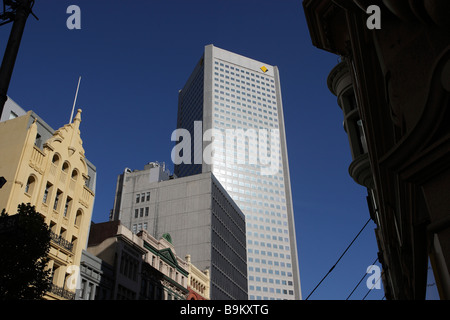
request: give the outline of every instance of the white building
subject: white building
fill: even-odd
[[[143,170],[134,170],[126,169],[118,178],[113,212],[110,219],[119,221],[134,234],[143,230],[158,239],[168,233],[173,241],[177,254],[184,257],[190,254],[190,261],[201,270],[209,270],[210,278],[210,288],[209,299],[214,300],[248,300],[247,264],[245,216],[236,204],[230,197],[210,171],[203,174],[171,179],[169,173],[165,169],[164,165],[153,162],[146,165]]]
[[[248,281],[248,293],[250,299],[301,299],[301,294],[294,219],[279,74],[277,67],[242,56],[208,44],[205,49],[204,53],[179,95],[177,131],[171,140],[178,141],[171,156],[175,164],[175,174],[179,177],[187,176],[211,171],[244,213],[246,217]]]

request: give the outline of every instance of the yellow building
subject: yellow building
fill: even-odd
[[[4,208],[11,215],[16,214],[18,205],[22,203],[31,203],[41,215],[45,217],[45,221],[51,227],[52,235],[51,248],[49,253],[50,261],[48,266],[52,271],[52,288],[45,294],[45,299],[72,299],[74,295],[82,250],[86,247],[94,199],[96,168],[86,159],[79,128],[81,120],[81,110],[78,110],[73,122],[65,125],[56,131],[52,129],[32,111],[27,112],[23,115],[0,123],[0,173],[7,181],[0,191],[0,210]]]
[[[210,279],[209,270],[202,271],[195,266],[191,262],[191,255],[186,255],[185,259],[188,264],[187,270],[189,274],[188,281],[188,286],[189,294],[187,300],[210,300]]]

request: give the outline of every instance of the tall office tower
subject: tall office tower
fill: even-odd
[[[249,299],[301,299],[301,294],[293,209],[279,75],[277,67],[248,58],[213,46],[207,45],[204,53],[184,87],[179,93],[177,128],[171,139],[177,142],[172,152],[176,175],[182,177],[211,171],[217,178],[245,215],[247,227],[248,291]]]
[[[169,232],[177,254],[183,257],[190,254],[190,260],[194,265],[202,270],[209,270],[210,278],[210,300],[248,300],[248,295],[246,238],[245,229],[245,216],[236,204],[223,188],[211,172],[180,178],[172,178],[162,165],[153,162],[146,165],[143,170],[132,170],[127,169],[118,177],[115,200],[111,220],[118,220],[135,234],[143,230],[157,238]]]

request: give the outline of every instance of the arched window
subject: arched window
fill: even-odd
[[[25,188],[25,193],[32,195],[34,188],[34,187],[36,183],[36,178],[32,175],[30,175],[27,181]]]
[[[80,227],[81,225],[82,220],[83,216],[83,213],[81,209],[78,209],[76,213],[75,222],[75,226]]]
[[[58,165],[60,160],[60,158],[58,154],[54,154],[53,158],[52,159],[52,163],[56,165]]]
[[[78,172],[75,168],[72,172],[71,178],[74,180],[77,180],[78,176]]]
[[[64,162],[62,167],[62,171],[67,173],[69,169],[69,164],[68,162]]]

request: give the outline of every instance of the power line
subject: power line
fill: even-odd
[[[364,275],[352,291],[346,299],[347,301],[354,292],[360,284],[363,281],[367,274],[372,268],[370,268]],[[376,258],[374,262],[373,261],[372,266],[378,261],[378,258]]]
[[[357,238],[358,238],[361,233],[365,228],[370,221],[371,219],[370,217],[363,227],[358,233],[345,250],[342,254],[337,261],[328,272],[316,286],[308,296],[306,299],[307,300],[314,292],[320,285],[325,279],[333,270],[345,254],[352,245]]]
[[[366,300],[365,299],[368,295],[373,289],[380,279],[381,279],[384,272],[382,272],[382,273],[378,279],[373,285],[372,288],[371,287],[363,298],[362,300]]]

